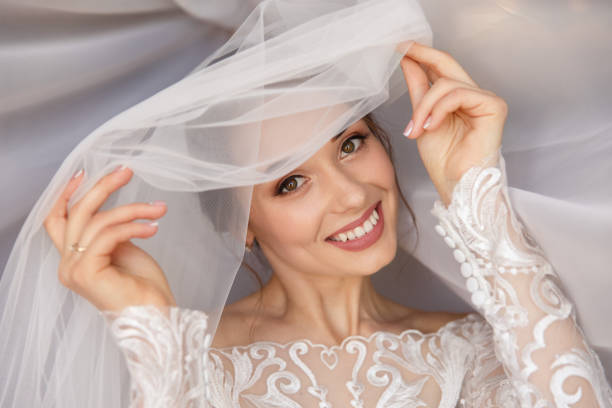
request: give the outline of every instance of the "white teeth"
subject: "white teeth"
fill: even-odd
[[[352,230],[341,233],[331,238],[332,240],[345,242],[347,241],[356,239],[361,237],[373,230],[374,226],[377,224],[380,217],[375,208],[370,216],[362,225],[357,227]]]

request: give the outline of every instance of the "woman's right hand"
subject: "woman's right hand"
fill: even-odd
[[[157,232],[157,224],[133,222],[137,219],[158,219],[166,213],[167,209],[165,203],[134,203],[118,207],[105,211],[98,211],[110,194],[129,182],[134,172],[127,168],[120,168],[101,178],[91,190],[86,193],[83,198],[68,210],[67,205],[71,196],[83,179],[84,172],[72,178],[46,218],[44,226],[61,256],[58,272],[59,279],[62,284],[85,298],[100,310],[118,311],[128,306],[137,305],[176,306],[175,301],[163,271],[157,263],[149,254],[130,242],[130,238],[149,238]],[[80,253],[70,249],[74,243],[86,249]]]

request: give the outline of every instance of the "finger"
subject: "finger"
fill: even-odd
[[[83,253],[81,258],[68,270],[60,270],[60,274],[59,278],[63,285],[73,289],[81,287],[86,287],[93,277],[100,271],[105,270],[109,271],[110,258],[111,254],[120,243],[126,242],[133,238],[147,238],[155,234],[158,226],[147,223],[131,222],[108,227],[103,230]]]
[[[429,80],[432,84],[436,82],[440,77],[439,75],[435,73],[432,69],[426,66],[424,66],[424,70]]]
[[[63,252],[61,248],[63,244],[66,225],[67,207],[69,201],[72,195],[81,183],[84,176],[84,170],[82,169],[73,175],[54,204],[43,224],[55,247],[61,252]]]
[[[67,220],[64,242],[64,247],[66,248],[79,240],[87,224],[93,216],[113,192],[129,182],[133,173],[129,168],[118,168],[114,171],[102,177],[77,203],[70,208]]]
[[[429,81],[425,72],[421,66],[416,62],[408,57],[403,57],[400,63],[409,92],[413,111],[417,108],[424,95],[427,93],[430,88]]]
[[[405,55],[426,66],[439,77],[446,77],[467,83],[473,86],[478,86],[475,82],[455,59],[450,54],[422,44],[415,42],[412,46],[408,48]]]
[[[437,101],[432,108],[431,113],[431,121],[427,130],[434,130],[440,125],[447,115],[458,110],[466,114],[471,117],[482,117],[496,115],[506,115],[507,111],[507,105],[503,99],[488,93],[483,93],[479,88],[456,88],[449,92]]]
[[[465,83],[446,78],[440,78],[430,89],[424,96],[416,110],[413,113],[412,119],[413,123],[413,130],[409,137],[412,138],[417,138],[424,133],[425,129],[429,129],[429,126],[426,122],[434,105],[445,95],[456,89],[464,88],[470,86]]]
[[[133,238],[147,238],[152,236],[158,231],[158,226],[157,221],[152,223],[132,222],[121,224],[111,226],[103,229],[93,241],[85,252],[92,259],[99,258],[97,259],[108,257],[120,243],[128,241]]]
[[[81,245],[86,246],[105,228],[115,225],[126,223],[138,219],[155,219],[164,215],[167,210],[166,204],[160,201],[150,203],[134,203],[114,208],[110,210],[96,213],[86,227],[81,236],[79,242]]]

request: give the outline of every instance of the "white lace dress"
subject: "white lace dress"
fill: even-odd
[[[351,336],[338,345],[329,347],[301,340],[288,343],[258,342],[246,346],[218,349],[210,347],[212,335],[207,332],[207,316],[199,311],[177,308],[162,310],[149,306],[128,307],[119,313],[103,312],[110,329],[126,358],[131,377],[131,407],[390,407],[612,407],[612,393],[598,357],[588,345],[575,319],[573,307],[562,291],[553,268],[512,210],[508,196],[503,156],[493,166],[473,167],[464,174],[455,188],[448,208],[436,200],[432,212],[439,220],[436,230],[451,248],[478,312],[448,323],[435,332],[426,334],[410,329],[398,334],[376,332],[369,337]]]

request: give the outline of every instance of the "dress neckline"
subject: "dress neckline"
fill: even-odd
[[[476,312],[471,312],[461,318],[452,320],[441,326],[434,332],[424,333],[417,329],[410,328],[396,334],[391,332],[382,330],[374,332],[368,336],[358,335],[353,335],[345,337],[339,344],[329,346],[324,344],[311,342],[309,339],[297,339],[282,343],[272,341],[262,340],[253,342],[246,345],[219,347],[221,348],[210,347],[210,351],[229,352],[233,350],[243,350],[255,347],[273,347],[281,349],[286,349],[298,344],[306,344],[312,349],[316,348],[320,349],[324,352],[332,352],[343,349],[350,341],[360,340],[365,343],[370,343],[375,338],[381,336],[385,336],[398,339],[409,334],[413,334],[424,338],[436,336],[440,335],[443,331],[447,331],[453,326],[459,325],[467,321],[476,319],[481,316]]]

